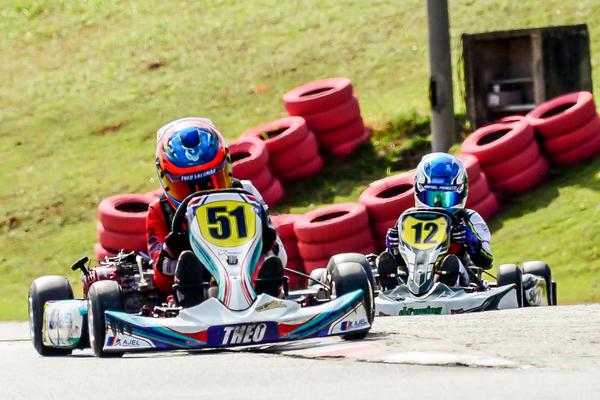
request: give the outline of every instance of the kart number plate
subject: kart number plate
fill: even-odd
[[[208,339],[209,345],[214,346],[250,345],[265,342],[271,342],[276,341],[279,337],[277,325],[275,322],[258,322],[233,325],[219,326],[213,326],[208,329]]]
[[[448,223],[446,218],[440,217],[433,219],[420,219],[409,215],[402,220],[402,230],[401,239],[407,244],[419,250],[425,250],[433,248],[444,243],[447,239]]]
[[[225,200],[208,203],[197,207],[196,212],[196,216],[200,232],[204,239],[214,245],[221,247],[238,247],[248,242],[253,239],[256,233],[256,225],[257,215],[252,204],[240,201]]]

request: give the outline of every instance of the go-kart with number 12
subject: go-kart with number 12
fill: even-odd
[[[399,250],[407,268],[398,276],[383,276],[381,264],[377,269],[375,256],[368,257],[379,283],[378,294],[375,299],[376,315],[381,316],[401,315],[454,314],[481,311],[506,309],[529,306],[556,305],[556,283],[552,281],[550,269],[546,263],[539,261],[524,262],[522,266],[514,264],[500,265],[495,282],[488,282],[481,278],[482,270],[466,262],[470,282],[466,286],[457,286],[444,284],[442,277],[452,271],[458,277],[459,265],[443,265],[444,260],[450,249],[452,225],[459,223],[454,214],[442,208],[419,209],[415,208],[406,211],[399,217],[398,226],[400,243]],[[390,270],[395,270],[395,264]]]
[[[363,267],[357,263],[341,264],[322,286],[334,289],[326,299],[322,297],[323,290],[312,288],[288,292],[286,278],[282,278],[284,288],[275,294],[260,290],[255,274],[261,263],[263,210],[254,195],[240,189],[228,189],[194,193],[183,201],[173,219],[173,232],[187,232],[192,251],[188,252],[190,267],[204,268],[208,275],[191,295],[201,299],[196,305],[185,307],[158,303],[152,283],[152,269],[137,257],[122,254],[121,258],[109,259],[102,265],[89,271],[80,265],[87,281],[93,281],[82,299],[74,299],[67,278],[57,276],[41,277],[33,282],[29,296],[29,315],[32,341],[41,355],[68,354],[76,347],[87,347],[89,334],[89,345],[97,356],[119,356],[129,351],[150,350],[195,349],[261,344],[335,335],[348,339],[358,339],[367,335],[373,321],[374,309],[372,286]],[[281,261],[266,257],[261,264]]]

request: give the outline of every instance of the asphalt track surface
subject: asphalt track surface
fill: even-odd
[[[75,352],[73,356],[62,358],[44,358],[37,355],[28,339],[27,325],[23,323],[5,323],[0,325],[0,399],[189,399],[214,398],[351,399],[384,398],[441,399],[600,399],[600,304],[523,309],[449,316],[378,317],[368,339],[349,343],[338,338],[317,339],[286,344],[220,351],[129,354],[122,359],[95,359],[89,350]]]

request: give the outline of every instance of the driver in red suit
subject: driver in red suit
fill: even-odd
[[[257,190],[250,181],[238,180],[232,177],[231,161],[228,150],[221,135],[209,119],[196,117],[190,117],[173,121],[160,128],[157,133],[156,166],[160,183],[164,191],[159,199],[150,204],[147,219],[147,238],[148,250],[153,262],[154,282],[160,292],[166,295],[170,294],[174,283],[180,275],[177,271],[180,256],[189,246],[186,236],[171,234],[171,225],[176,209],[185,198],[195,192],[214,189],[237,188],[243,189],[255,196],[262,205],[266,221],[263,230],[263,252],[264,256],[275,255],[281,260],[281,269],[259,271],[259,276],[267,274],[271,280],[283,280],[283,267],[288,260],[281,242],[271,224],[268,215],[268,208]]]

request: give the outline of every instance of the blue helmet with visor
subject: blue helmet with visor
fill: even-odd
[[[468,184],[466,171],[460,159],[447,153],[440,153],[439,152],[429,154],[423,157],[417,167],[414,186],[415,192],[415,202],[417,207],[440,207],[448,209],[459,208],[464,208],[466,202],[468,190]]]

